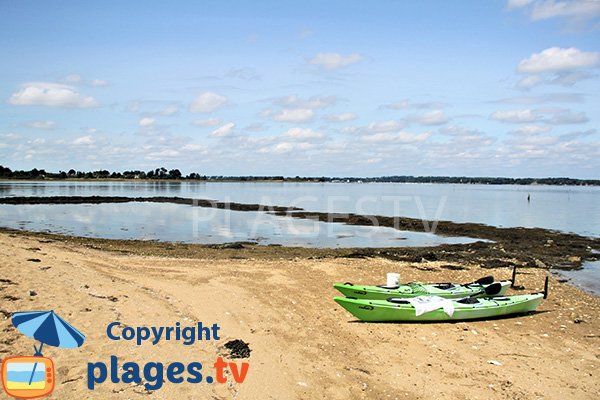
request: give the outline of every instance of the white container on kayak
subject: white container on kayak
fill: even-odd
[[[398,273],[387,273],[387,279],[386,286],[395,286],[399,285],[400,281],[400,274]]]

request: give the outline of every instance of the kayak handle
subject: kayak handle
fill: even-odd
[[[511,282],[511,288],[513,288],[515,287],[517,267],[516,264],[513,268]]]
[[[344,285],[353,286],[354,286],[353,283],[349,282],[345,282]]]

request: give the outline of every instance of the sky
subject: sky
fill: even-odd
[[[160,167],[210,175],[350,176],[423,175],[600,178],[600,0],[412,1],[109,1],[105,2],[0,0],[0,164],[14,169],[79,170],[148,170]]]

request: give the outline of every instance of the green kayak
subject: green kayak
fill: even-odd
[[[357,318],[363,321],[375,322],[412,321],[451,321],[489,318],[524,313],[534,311],[543,299],[547,298],[548,290],[548,278],[545,279],[544,292],[520,295],[484,298],[466,297],[459,299],[450,299],[437,296],[421,296],[409,298],[403,298],[391,297],[384,300],[362,299],[338,297],[333,298],[337,303]],[[486,289],[489,294],[498,290],[498,282]]]
[[[427,295],[433,295],[445,298],[461,298],[469,296],[480,296],[485,297],[491,295],[486,293],[486,288],[498,284],[500,289],[496,292],[490,294],[493,295],[503,296],[514,281],[507,280],[507,281],[494,282],[494,278],[490,276],[468,284],[434,283],[426,284],[417,282],[405,284],[400,284],[396,286],[356,286],[350,283],[338,284],[334,284],[334,288],[341,292],[345,296],[360,299],[384,300],[391,297],[399,297],[406,298]]]
[[[442,299],[449,303],[453,311],[450,316],[445,309],[436,309],[417,316],[417,311],[414,305],[410,303],[411,299],[399,298],[391,298],[387,300],[372,300],[335,297],[334,300],[358,319],[370,322],[415,321],[450,321],[489,318],[534,311],[544,297],[543,293],[519,295],[504,297],[482,298]]]

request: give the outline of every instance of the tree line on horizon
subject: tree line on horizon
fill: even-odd
[[[85,180],[102,179],[177,180],[206,181],[274,181],[307,182],[382,183],[443,183],[458,184],[531,185],[535,184],[550,185],[600,186],[600,179],[579,179],[563,177],[535,178],[480,177],[423,176],[400,176],[362,177],[305,177],[297,176],[293,177],[275,176],[226,176],[220,175],[208,176],[193,172],[184,176],[179,169],[168,170],[162,167],[147,171],[137,170],[129,170],[121,172],[111,172],[107,170],[100,170],[83,172],[72,169],[55,173],[35,168],[29,171],[21,170],[13,170],[0,164],[0,179],[49,180],[81,179]]]

